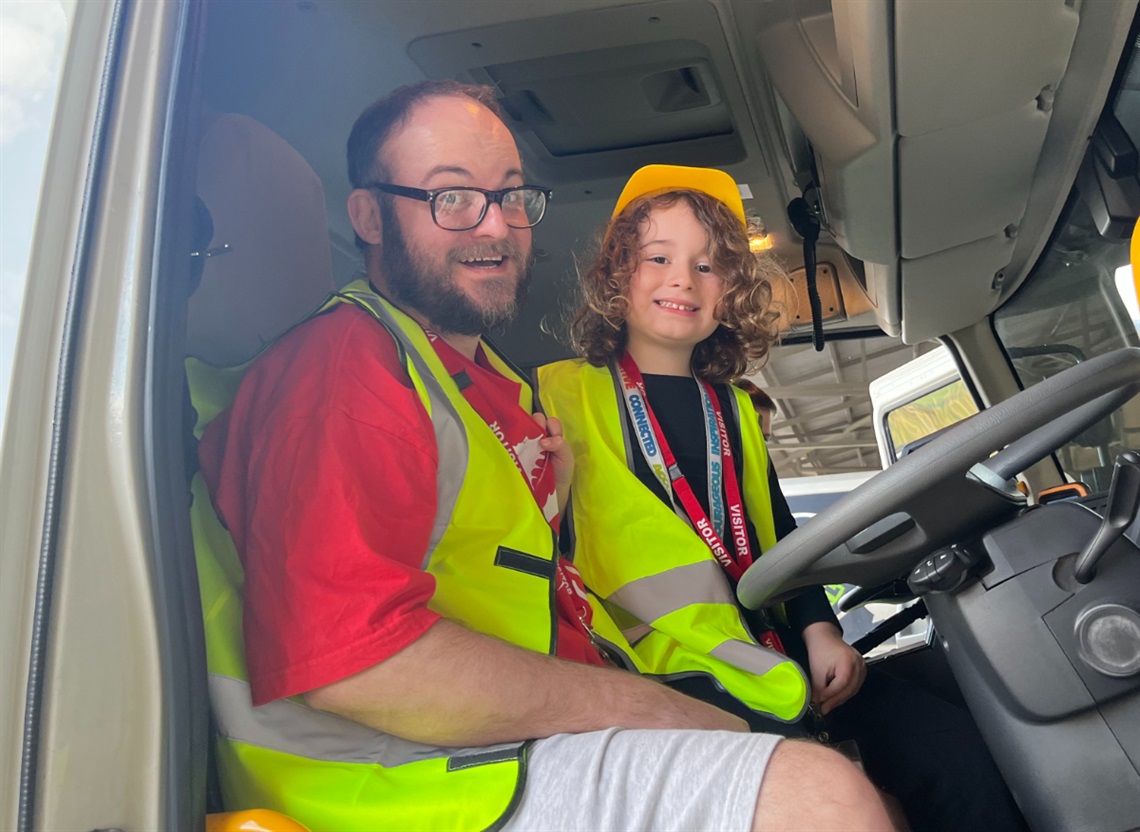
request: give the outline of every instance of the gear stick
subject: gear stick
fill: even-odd
[[[1140,508],[1140,454],[1127,449],[1117,457],[1110,486],[1102,523],[1097,532],[1077,558],[1074,570],[1076,580],[1083,585],[1089,583],[1095,575],[1096,564],[1107,550],[1119,539],[1132,522]]]

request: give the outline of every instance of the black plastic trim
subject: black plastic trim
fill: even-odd
[[[959,349],[953,339],[947,336],[942,336],[937,339],[949,352],[958,370],[959,377],[963,382],[972,398],[978,411],[984,411],[986,407],[974,380],[967,370]]]
[[[554,578],[556,566],[554,560],[547,560],[537,556],[515,550],[501,545],[496,552],[494,564],[509,569],[549,580]]]
[[[830,342],[834,341],[857,340],[872,338],[885,338],[889,337],[880,327],[864,327],[859,329],[824,330],[825,339]],[[779,347],[813,343],[813,334],[809,331],[801,334],[784,334],[774,346]]]
[[[200,4],[182,2],[178,10],[174,54],[169,71],[163,123],[154,248],[150,285],[141,449],[143,455],[147,502],[143,509],[149,541],[151,588],[161,681],[162,769],[161,827],[168,829],[202,829],[205,822],[209,747],[212,740],[210,721],[205,639],[194,550],[188,512],[189,490],[185,438],[195,427],[185,422],[184,398],[186,317],[191,286],[192,217],[195,187],[192,96],[204,13]]]
[[[896,512],[878,521],[849,539],[847,543],[848,548],[855,554],[866,554],[871,553],[915,528],[916,524],[913,518],[905,512]]]
[[[524,794],[528,770],[528,761],[529,753],[534,744],[534,740],[527,740],[518,751],[519,766],[515,789],[502,815],[488,828],[488,832],[497,832],[507,824],[516,812]]]

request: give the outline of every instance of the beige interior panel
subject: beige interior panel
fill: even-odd
[[[1015,110],[919,136],[898,139],[898,188],[901,255],[905,258],[917,258],[1003,232],[1008,225],[1016,225],[1024,212],[1027,197],[1050,118],[1032,100]]]
[[[952,331],[971,324],[987,313],[999,293],[993,287],[995,274],[1008,263],[1014,242],[1002,234],[916,259],[902,261],[902,335],[904,343],[913,344],[945,334],[946,326]]]
[[[157,3],[135,5],[125,24],[111,120],[91,251],[84,278],[86,291],[69,430],[59,542],[43,714],[36,828],[44,830],[159,829],[167,795],[164,787],[164,706],[173,692],[164,689],[156,626],[147,505],[149,500],[143,448],[146,357],[156,204],[144,196],[159,193],[164,118],[180,17],[177,5]]]
[[[896,0],[894,4],[895,34],[895,75],[897,132],[901,136],[915,136],[1017,109],[1036,98],[1046,87],[1055,87],[1064,75],[1080,17],[1069,0],[952,0],[943,3],[926,0]]]
[[[889,263],[864,263],[868,296],[875,305],[880,327],[889,335],[896,336],[901,333],[901,292],[900,271],[897,260],[893,260]]]
[[[896,258],[897,247],[894,218],[894,175],[891,102],[891,21],[886,4],[854,0],[831,4],[802,4],[787,0],[766,3],[737,3],[734,8],[742,25],[741,37],[751,40],[773,85],[814,147],[827,224],[838,244],[854,257],[875,263],[890,263]],[[830,20],[832,38],[824,35]]]

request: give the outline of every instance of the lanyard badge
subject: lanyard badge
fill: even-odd
[[[738,580],[753,560],[746,527],[743,505],[732,456],[732,451],[718,398],[709,382],[694,378],[701,394],[706,427],[710,516],[703,509],[679,467],[648,401],[643,378],[632,357],[627,354],[616,364],[626,406],[631,418],[642,454],[669,497],[675,511],[689,522],[710,549],[716,559],[734,580]],[[730,554],[723,542],[726,509],[736,555]]]

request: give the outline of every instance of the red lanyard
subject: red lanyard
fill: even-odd
[[[694,528],[709,547],[716,559],[734,580],[738,580],[753,561],[743,506],[730,444],[719,400],[713,388],[707,381],[696,379],[705,407],[715,413],[715,429],[724,461],[723,481],[729,521],[736,553],[735,558],[729,553],[680,469],[648,401],[643,378],[633,358],[627,352],[617,364],[627,408],[633,421],[639,445],[652,470],[652,459],[660,449],[671,486]],[[657,448],[653,447],[639,426],[643,416],[648,419]],[[711,452],[715,445],[713,433],[706,428],[708,444]],[[714,500],[714,483],[709,481],[710,503]]]

